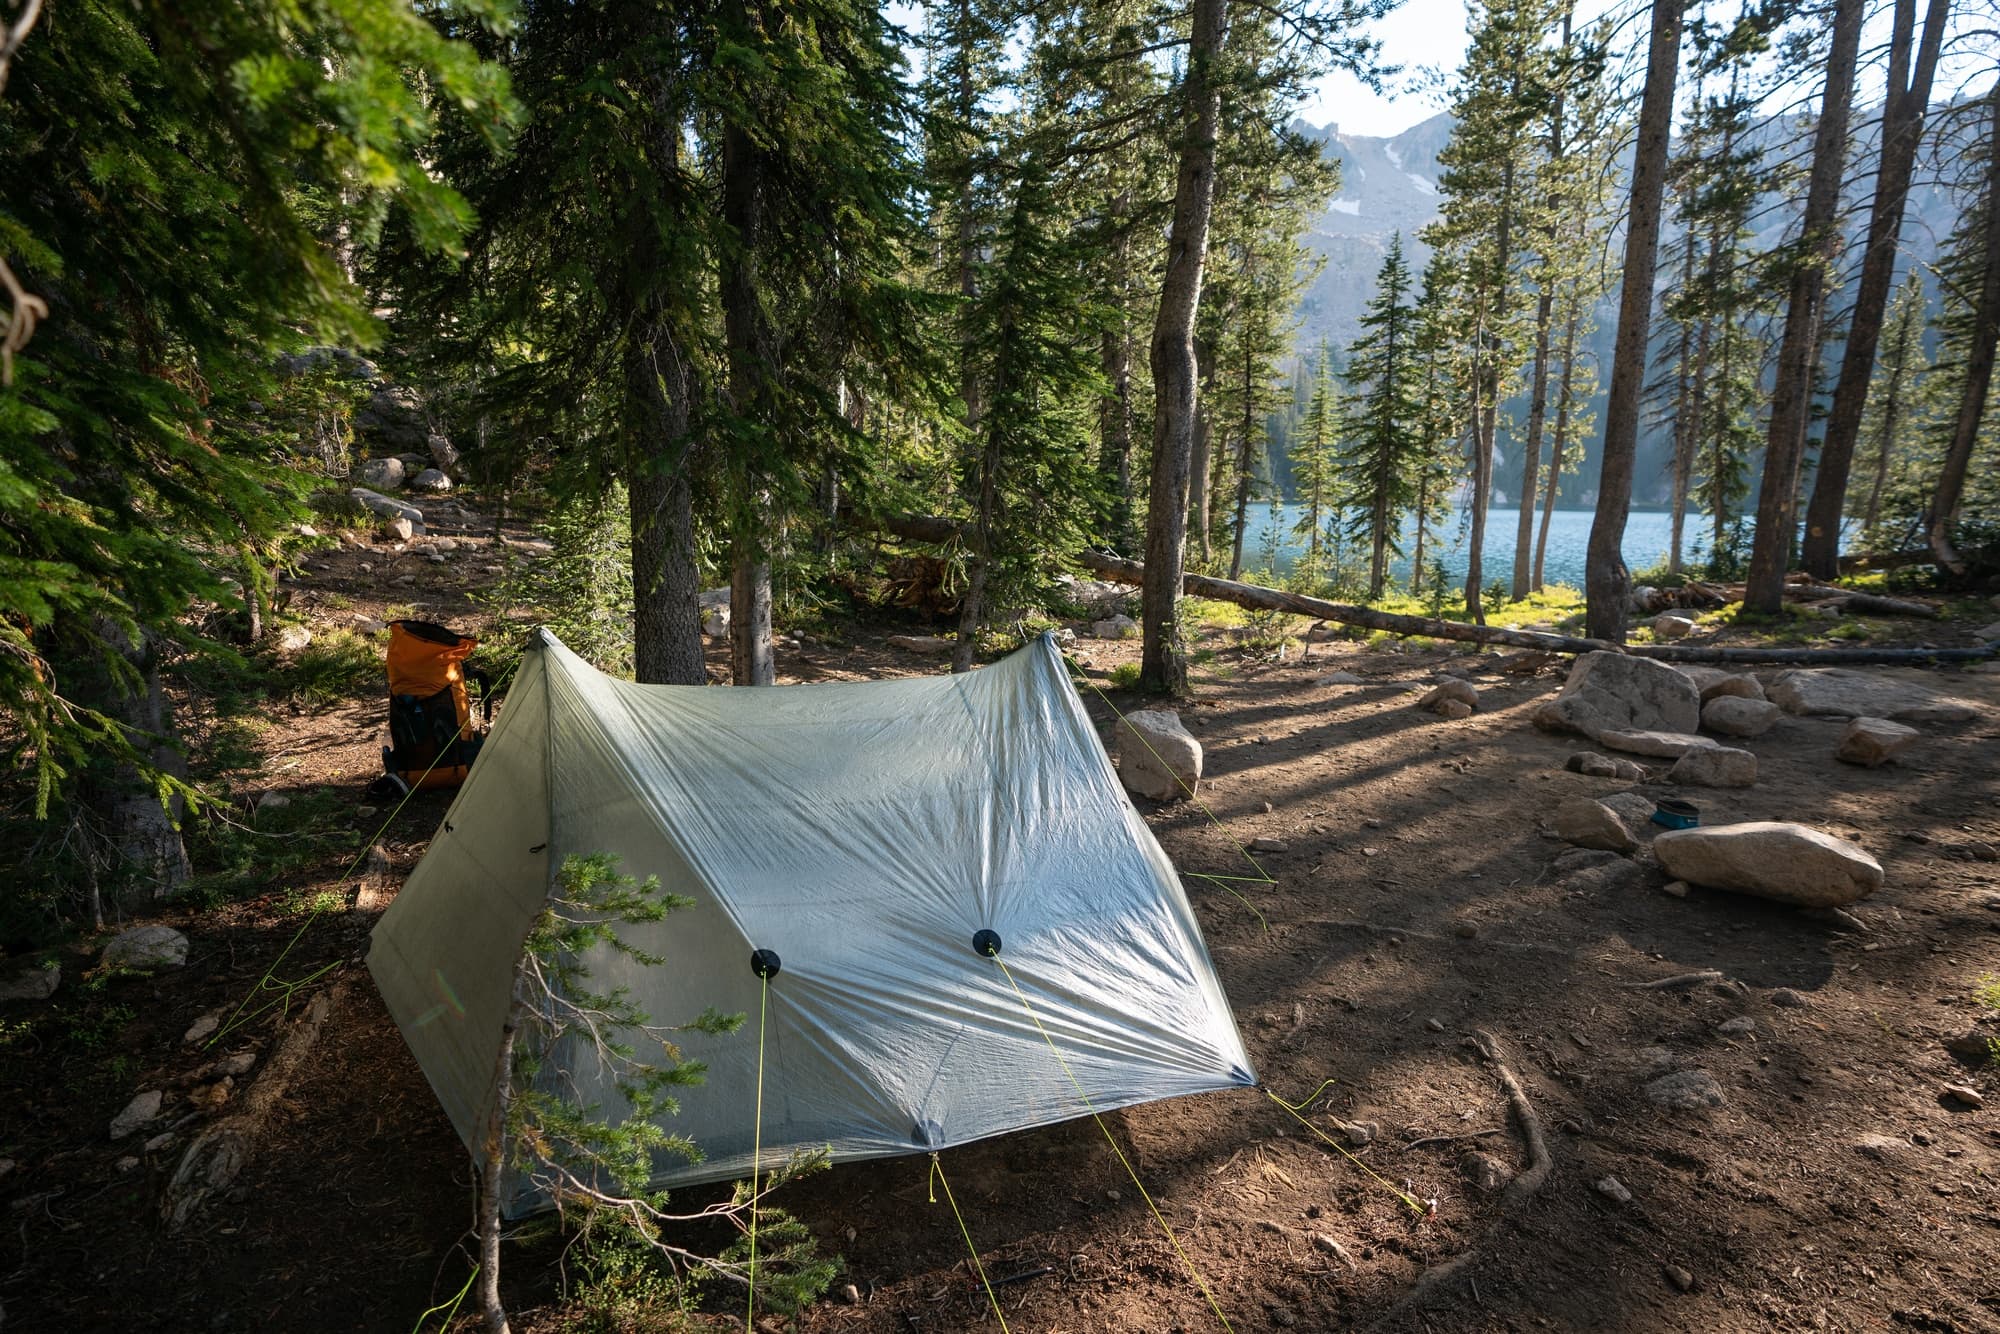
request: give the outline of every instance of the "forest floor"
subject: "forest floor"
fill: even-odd
[[[1795,819],[1855,840],[1884,863],[1888,882],[1841,923],[1701,888],[1673,897],[1657,869],[1614,878],[1551,868],[1564,846],[1538,826],[1561,798],[1629,786],[1562,771],[1581,741],[1537,732],[1527,718],[1562,675],[1503,676],[1478,654],[1328,642],[1275,652],[1214,629],[1182,715],[1207,751],[1203,803],[1139,804],[1182,871],[1237,875],[1254,838],[1286,845],[1256,858],[1276,881],[1232,894],[1188,881],[1201,926],[1265,1086],[1307,1111],[1367,1168],[1328,1149],[1261,1092],[1245,1090],[1150,1103],[1105,1118],[1233,1329],[2000,1330],[2000,1080],[1942,1047],[1985,1014],[1976,991],[1999,964],[2000,813],[2000,674],[1907,672],[1983,707],[1973,724],[1932,726],[1908,763],[1867,771],[1833,762],[1838,720],[1788,717],[1753,743],[1761,778],[1750,790],[1693,794],[1714,819]],[[384,729],[378,685],[356,682],[350,694],[273,707],[256,756],[232,776],[238,821],[285,833],[244,868],[248,891],[157,917],[192,938],[188,965],[151,976],[89,976],[91,941],[59,956],[67,977],[52,1001],[0,1004],[0,1290],[7,1330],[410,1331],[465,1282],[472,1195],[467,1157],[377,997],[361,962],[374,914],[354,908],[345,869],[387,813],[363,812]],[[1214,1330],[1218,1318],[1088,1118],[947,1152],[943,1163],[1012,1330]],[[860,1334],[997,1329],[950,1208],[932,1201],[923,1157],[844,1165],[788,1187],[786,1203],[845,1264],[827,1299],[775,1328]],[[232,1190],[177,1236],[161,1229],[158,1202],[224,1051],[269,1048],[308,994],[334,987],[340,1003]],[[444,565],[370,546],[316,552],[290,588],[290,610],[317,632],[399,613],[473,626],[472,592],[492,578],[492,539],[472,537]],[[943,670],[885,641],[911,625],[844,625],[778,649],[781,681],[861,679]],[[518,1330],[566,1329],[585,1311],[545,1245],[506,1272]],[[1529,1150],[1496,1067],[1469,1044],[1488,1033],[1546,1135],[1551,1169],[1532,1194],[1482,1189],[1467,1173],[1521,1172]],[[380,836],[400,876],[420,858],[450,796],[420,793]],[[1641,1093],[1653,1075],[1687,1067],[1711,1072],[1726,1101],[1700,1113],[1658,1111]],[[1411,705],[1445,666],[1472,673],[1481,712],[1449,722]],[[149,1130],[114,1143],[104,1128],[139,1088],[168,1089],[168,1109]],[[244,1002],[269,1009],[210,1049],[181,1040],[197,1016]],[[1137,644],[1080,639],[1074,649],[1101,688],[1137,654]],[[1722,983],[1650,991],[1639,984],[1704,969]],[[1973,1083],[1992,1105],[1976,1110],[1944,1094],[1946,1083]],[[1465,1265],[1412,1300],[1426,1270],[1468,1254]],[[1112,714],[1094,693],[1085,702],[1109,737]],[[1342,669],[1364,684],[1316,685]],[[618,1285],[597,1275],[600,1307]]]

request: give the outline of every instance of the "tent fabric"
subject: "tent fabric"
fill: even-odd
[[[829,1146],[836,1161],[929,1151],[1081,1116],[1088,1110],[1034,1022],[1038,1018],[1097,1111],[1257,1082],[1178,876],[1124,792],[1047,636],[986,669],[959,675],[754,689],[638,685],[602,675],[540,630],[480,757],[424,858],[375,929],[368,963],[387,1006],[468,1149],[483,1136],[515,960],[557,868],[568,854],[613,853],[625,871],[697,900],[659,923],[620,928],[631,944],[666,961],[654,968],[603,946],[587,959],[593,991],[623,986],[656,1023],[685,1022],[709,1006],[750,1017],[737,1035],[685,1034],[684,1055],[707,1065],[705,1084],[677,1091],[681,1109],[668,1125],[704,1150],[703,1161],[657,1160],[656,1186],[748,1176],[752,1162],[760,982],[749,960],[761,948],[783,960],[768,989],[762,1137],[767,1164],[796,1148]],[[623,1100],[587,1050],[557,1050],[540,1067],[572,1100],[620,1116]],[[973,938],[992,930],[1033,1014]]]

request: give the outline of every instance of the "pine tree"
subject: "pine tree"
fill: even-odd
[[[1336,513],[1337,478],[1336,465],[1336,404],[1329,346],[1322,341],[1312,365],[1312,385],[1307,407],[1290,454],[1294,494],[1301,511],[1292,533],[1306,544],[1305,556],[1298,566],[1298,573],[1309,586],[1317,586],[1327,573],[1325,545],[1329,523]]]
[[[1974,205],[1964,212],[1950,243],[1948,261],[1940,268],[1952,297],[1940,322],[1946,338],[1938,359],[1941,381],[1957,387],[1936,482],[1924,514],[1925,541],[1943,569],[1962,578],[1969,568],[1954,536],[1969,497],[1991,500],[1995,468],[1984,468],[1975,475],[1971,464],[1986,438],[1986,406],[2000,338],[2000,81],[1985,96],[1983,135],[1966,159],[1978,172],[1971,196]]]
[[[1415,342],[1416,315],[1404,301],[1412,281],[1403,257],[1400,233],[1393,236],[1377,280],[1376,291],[1359,322],[1364,333],[1350,346],[1345,380],[1352,392],[1342,397],[1342,444],[1339,461],[1344,507],[1350,515],[1349,532],[1367,541],[1370,553],[1368,599],[1379,600],[1386,587],[1389,555],[1401,555],[1399,536],[1402,522],[1417,500],[1416,477],[1425,445],[1417,430],[1421,417]]]
[[[1421,595],[1430,572],[1425,549],[1442,543],[1443,526],[1452,514],[1451,495],[1463,478],[1462,417],[1457,411],[1458,389],[1464,376],[1462,310],[1454,298],[1458,280],[1450,255],[1436,251],[1425,268],[1412,338],[1417,363],[1423,370],[1417,391],[1417,414],[1412,429],[1418,451],[1413,470],[1413,506],[1414,528],[1410,587],[1413,595]]]
[[[1860,513],[1860,530],[1864,551],[1900,547],[1905,534],[1883,532],[1883,502],[1892,466],[1900,455],[1907,456],[1912,437],[1921,434],[1922,418],[1918,409],[1930,363],[1922,342],[1929,302],[1920,273],[1911,270],[1890,306],[1876,366],[1875,379],[1859,435],[1861,469],[1852,479],[1847,511]],[[1898,526],[1907,531],[1908,521]]]

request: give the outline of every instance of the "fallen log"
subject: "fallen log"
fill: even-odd
[[[1723,665],[1781,664],[1844,665],[1978,661],[1994,656],[1997,648],[1948,649],[1703,647],[1676,644],[1627,646],[1599,640],[1391,613],[1189,572],[1183,576],[1183,592],[1260,610],[1288,613],[1397,634],[1572,654],[1600,651],[1620,652],[1670,662]],[[876,515],[871,525],[904,539],[942,545],[964,536],[958,523],[934,516]],[[1111,581],[1136,586],[1143,584],[1143,563],[1086,550],[1076,556],[1077,564]]]
[[[1822,599],[1838,602],[1842,610],[1857,614],[1896,617],[1938,618],[1939,612],[1936,607],[1926,603],[1888,597],[1818,584],[1796,584],[1787,586],[1786,597],[1813,600]]]

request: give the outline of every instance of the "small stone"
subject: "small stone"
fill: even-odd
[[[1612,749],[1653,757],[1677,759],[1694,749],[1717,747],[1718,743],[1712,739],[1694,734],[1648,730],[1606,730],[1596,738],[1600,744]]]
[[[413,489],[435,493],[449,492],[453,486],[452,478],[438,468],[426,468],[418,473],[410,484]]]
[[[1904,1154],[1909,1147],[1909,1143],[1901,1138],[1877,1133],[1866,1133],[1856,1138],[1852,1143],[1855,1150],[1868,1157],[1883,1162],[1893,1161]]]
[[[1461,939],[1475,939],[1478,934],[1478,927],[1472,922],[1460,922],[1454,925],[1454,935]]]
[[[1703,705],[1701,718],[1702,726],[1707,730],[1735,737],[1754,738],[1768,732],[1782,716],[1782,710],[1768,701],[1731,695],[1718,697]]]
[[[142,969],[180,967],[186,963],[189,946],[188,938],[180,932],[166,926],[155,925],[132,928],[120,933],[107,944],[101,957],[101,964],[107,968],[127,968]]]
[[[1364,1147],[1379,1137],[1380,1130],[1378,1124],[1371,1121],[1341,1122],[1337,1121],[1336,1125],[1342,1132],[1351,1147]]]
[[[1740,1016],[1723,1022],[1717,1026],[1717,1033],[1727,1036],[1743,1036],[1755,1032],[1755,1020],[1747,1016]]]
[[[215,1068],[217,1073],[232,1077],[240,1077],[255,1066],[258,1054],[253,1050],[245,1050],[229,1054],[218,1062]]]
[[[1594,1182],[1594,1188],[1601,1194],[1616,1203],[1622,1205],[1631,1203],[1633,1196],[1630,1190],[1614,1176],[1607,1175]]]
[[[305,538],[316,538],[321,535],[319,531],[313,524],[301,524],[294,527],[294,532],[299,536]]]
[[[176,1140],[176,1136],[171,1132],[166,1132],[149,1138],[143,1145],[144,1152],[152,1154],[161,1152],[170,1147]]]
[[[1481,1192],[1490,1193],[1501,1189],[1512,1180],[1514,1173],[1508,1164],[1492,1154],[1477,1151],[1466,1154],[1460,1161],[1460,1172]]]
[[[1933,1137],[1929,1132],[1922,1130],[1916,1130],[1911,1137],[1913,1142],[1919,1146],[1928,1147],[1934,1143]]]
[[[848,1305],[861,1305],[861,1294],[857,1285],[847,1284],[841,1287],[840,1292],[841,1300]]]
[[[223,1012],[219,1009],[202,1014],[194,1021],[184,1035],[183,1042],[190,1044],[201,1042],[215,1032],[220,1024]]]
[[[417,533],[416,525],[409,519],[400,515],[387,518],[382,525],[380,531],[385,540],[401,542],[408,542]]]
[[[1638,841],[1617,812],[1601,802],[1585,797],[1568,799],[1559,804],[1552,816],[1552,826],[1558,837],[1579,847],[1629,853],[1638,846]]]
[[[141,1159],[135,1156],[127,1155],[118,1159],[115,1165],[116,1170],[122,1174],[131,1172],[141,1166]]]
[[[1993,1054],[1993,1036],[1983,1029],[1975,1028],[1963,1034],[1946,1037],[1943,1041],[1944,1047],[1954,1055],[1976,1061],[1984,1061]]]
[[[1121,1201],[1122,1197],[1120,1192],[1116,1189],[1107,1189],[1105,1193],[1108,1200],[1115,1203]]]
[[[358,818],[365,819],[371,818],[378,813],[378,808],[373,805],[358,805],[356,809],[356,814]]]
[[[1683,1293],[1691,1291],[1694,1284],[1694,1276],[1687,1270],[1677,1265],[1667,1264],[1662,1267],[1664,1275],[1670,1284]]]
[[[1312,1242],[1315,1247],[1341,1261],[1350,1269],[1358,1269],[1358,1266],[1341,1243],[1329,1235],[1321,1233],[1313,1235]]]
[[[1416,706],[1449,717],[1464,717],[1477,710],[1479,702],[1477,691],[1468,682],[1452,678],[1438,684],[1418,699]],[[1447,706],[1455,702],[1465,707],[1463,713],[1451,712]]]
[[[1092,632],[1095,637],[1102,639],[1127,639],[1139,637],[1140,629],[1138,622],[1123,614],[1118,614],[1109,618],[1092,622]]]
[[[1990,644],[2000,640],[2000,622],[1995,622],[1979,629],[1974,632],[1975,636],[1983,642]]]
[[[1655,617],[1651,624],[1655,638],[1664,641],[1684,638],[1696,629],[1695,619],[1686,616],[1672,613],[1666,613]]]
[[[1315,679],[1313,685],[1318,687],[1367,684],[1369,679],[1352,672],[1342,670],[1333,672]]]
[[[1737,788],[1751,786],[1755,783],[1758,771],[1757,757],[1752,753],[1744,750],[1718,746],[1691,750],[1680,757],[1668,774],[1668,781],[1680,784],[1720,788]]]
[[[1270,837],[1260,837],[1252,840],[1248,847],[1251,852],[1284,853],[1289,851],[1289,844],[1286,840]]]
[[[1725,1099],[1721,1087],[1709,1072],[1698,1068],[1668,1074],[1654,1080],[1645,1087],[1646,1099],[1658,1108],[1671,1111],[1697,1111],[1723,1106]]]
[[[1942,1090],[1943,1094],[1969,1107],[1979,1108],[1984,1106],[1984,1097],[1978,1089],[1966,1084],[1945,1084]]]
[[[358,467],[356,476],[361,485],[378,491],[399,489],[404,483],[407,473],[404,463],[397,457],[369,458]]]
[[[1434,1017],[1425,1020],[1425,1028],[1429,1031],[1435,1033],[1441,1033],[1445,1031],[1445,1026],[1441,1021]]]
[[[1685,881],[1673,880],[1662,886],[1663,892],[1673,897],[1686,898],[1691,887]]]
[[[1590,776],[1611,778],[1626,781],[1644,781],[1646,774],[1645,768],[1632,760],[1587,751],[1573,752],[1565,762],[1565,770]]]
[[[118,1140],[127,1137],[140,1127],[157,1117],[163,1104],[163,1093],[158,1090],[145,1090],[133,1097],[127,1105],[110,1123],[109,1134],[111,1139]]]
[[[1769,999],[1772,1005],[1785,1008],[1810,1008],[1811,1003],[1808,997],[1794,989],[1786,988],[1778,988],[1772,992]]]
[[[263,795],[256,804],[256,808],[260,811],[268,809],[281,809],[291,804],[290,796],[281,792],[272,791]]]
[[[1894,761],[1917,742],[1921,734],[1914,728],[1885,719],[1865,717],[1856,717],[1849,722],[1840,739],[1835,754],[1839,761],[1864,767],[1876,768]]]

